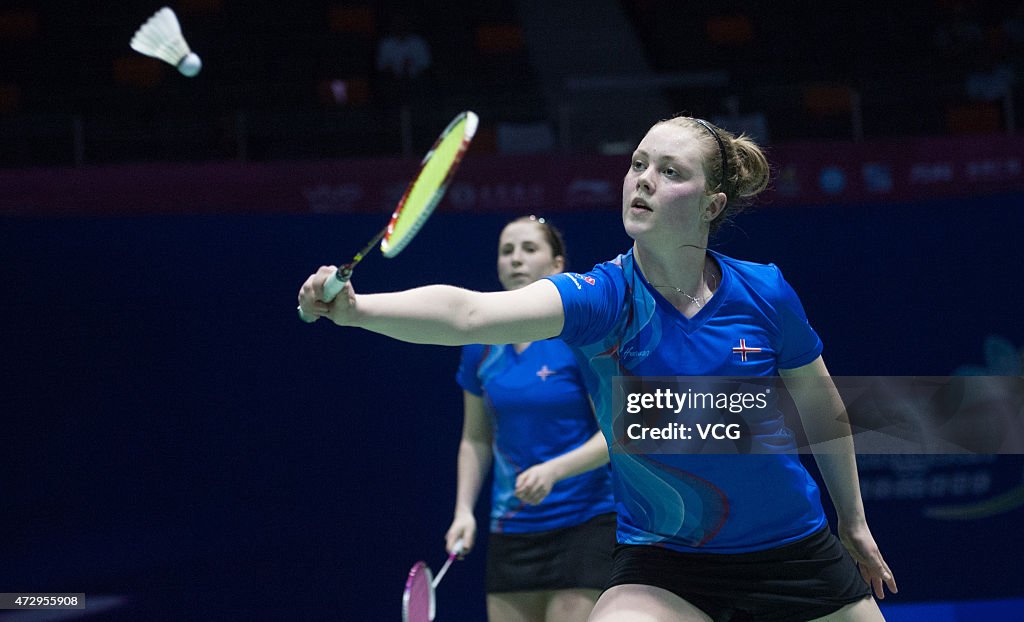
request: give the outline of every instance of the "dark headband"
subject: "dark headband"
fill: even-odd
[[[725,180],[728,179],[728,172],[726,150],[723,142],[718,133],[711,124],[704,120],[699,118],[692,118],[692,120],[699,124],[709,131],[717,143],[720,155],[722,167],[722,179],[720,187],[724,192],[725,184]]]

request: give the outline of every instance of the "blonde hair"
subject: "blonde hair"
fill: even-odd
[[[706,190],[708,194],[723,192],[727,198],[726,208],[710,223],[710,233],[714,234],[719,228],[752,203],[754,198],[769,186],[770,166],[762,148],[745,134],[735,135],[706,121],[683,115],[678,115],[658,123],[668,123],[691,130],[701,145],[702,164],[706,179]]]

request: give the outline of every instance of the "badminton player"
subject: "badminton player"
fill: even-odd
[[[456,345],[467,343],[518,343],[559,336],[587,365],[583,371],[601,429],[611,443],[611,393],[613,376],[781,376],[796,405],[810,443],[835,438],[829,453],[814,454],[837,514],[838,539],[829,529],[816,485],[790,446],[775,454],[722,455],[610,453],[619,529],[611,578],[590,617],[595,622],[768,620],[791,622],[810,620],[871,621],[884,619],[873,598],[897,589],[895,579],[880,553],[866,521],[849,427],[841,416],[844,407],[828,376],[820,339],[807,320],[800,301],[777,267],[736,260],[706,248],[710,234],[767,186],[769,167],[759,146],[699,119],[677,117],[654,124],[635,150],[623,183],[622,219],[633,248],[582,276],[564,272],[509,292],[478,293],[441,285],[388,294],[357,295],[350,286],[330,306],[318,300],[324,282],[335,270],[325,266],[305,281],[298,298],[304,311],[408,341]],[[782,426],[767,414],[761,430]]]
[[[454,517],[446,536],[449,551],[460,538],[467,549],[473,546],[477,532],[473,509],[491,463],[494,467],[486,582],[489,622],[585,622],[609,577],[616,526],[606,444],[596,422],[579,367],[571,349],[559,340],[544,340],[532,343],[464,346],[457,379],[464,391],[464,425],[458,460],[458,482]],[[497,264],[498,278],[506,290],[515,290],[564,270],[565,246],[561,233],[544,219],[531,216],[512,221],[500,233]]]

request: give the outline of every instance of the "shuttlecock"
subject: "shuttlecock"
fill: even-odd
[[[180,73],[188,77],[192,77],[198,74],[202,66],[199,56],[191,51],[181,32],[178,20],[174,12],[168,7],[163,7],[145,22],[135,33],[130,43],[131,48],[145,55],[162,60],[176,67]]]

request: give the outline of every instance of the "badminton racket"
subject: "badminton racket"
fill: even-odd
[[[338,268],[334,276],[325,283],[323,301],[331,302],[350,279],[354,269],[379,241],[381,251],[385,258],[392,258],[399,254],[418,232],[442,198],[475,134],[478,124],[478,116],[470,111],[464,111],[455,117],[442,132],[421,162],[418,174],[410,183],[394,211],[386,227],[373,237],[365,247],[356,254],[350,262]],[[316,317],[307,315],[299,308],[299,317],[306,322],[316,321]]]
[[[435,591],[454,560],[463,551],[463,540],[459,539],[455,544],[445,563],[435,578],[428,565],[423,561],[419,561],[410,569],[405,586],[402,603],[402,622],[431,622],[435,619],[436,609],[436,596]]]

